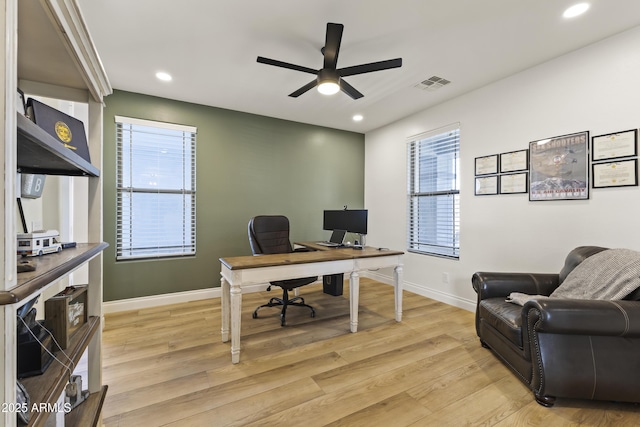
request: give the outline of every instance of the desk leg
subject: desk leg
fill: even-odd
[[[239,363],[240,359],[240,338],[241,316],[242,295],[240,287],[237,285],[232,284],[230,291],[231,321],[231,349],[232,363]]]
[[[224,277],[221,276],[221,317],[222,315],[221,324],[221,328],[222,342],[229,342],[230,311],[230,289],[229,284]]]
[[[402,309],[403,287],[403,268],[401,263],[394,268],[394,278],[395,300],[395,305],[396,321],[399,322],[402,320]]]
[[[349,286],[350,296],[350,328],[352,333],[357,332],[358,322],[359,293],[359,275],[357,271],[353,271],[350,275],[350,282]]]

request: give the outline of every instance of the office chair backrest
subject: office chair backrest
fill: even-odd
[[[289,253],[293,251],[289,238],[289,221],[287,217],[280,215],[265,215],[253,217],[249,222],[248,227],[248,235],[251,248],[254,255],[263,254],[270,254]]]

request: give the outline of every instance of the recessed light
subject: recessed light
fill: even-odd
[[[363,116],[361,114],[357,114],[352,117],[353,121],[354,121],[358,122],[363,120]]]
[[[565,10],[564,14],[563,12],[563,17],[568,19],[576,17],[583,14],[584,13],[589,9],[590,5],[587,3],[579,3],[572,6]]]
[[[170,81],[172,80],[172,76],[169,74],[165,72],[158,72],[157,71],[156,76],[159,80],[166,81]]]

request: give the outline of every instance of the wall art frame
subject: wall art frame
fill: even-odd
[[[481,176],[486,175],[497,174],[499,165],[499,156],[496,154],[475,158],[475,176]]]
[[[611,162],[596,163],[592,164],[592,184],[593,188],[623,187],[632,186],[638,186],[638,159],[629,159]]]
[[[625,131],[601,135],[593,136],[592,141],[592,146],[591,150],[593,162],[617,159],[628,157],[634,157],[638,155],[637,142],[638,129],[633,129]]]
[[[525,149],[521,150],[503,153],[500,154],[500,173],[508,173],[528,170],[528,160],[529,150]]]
[[[523,194],[528,192],[528,172],[522,172],[518,173],[508,174],[499,175],[499,194]]]
[[[498,175],[492,175],[494,176],[476,177],[475,180],[475,196],[494,195],[498,195]]]
[[[585,131],[529,142],[529,201],[585,200],[589,198],[589,169],[588,165],[589,151],[589,131]]]

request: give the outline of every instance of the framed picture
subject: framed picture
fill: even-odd
[[[483,175],[498,174],[498,154],[494,155],[479,157],[475,158],[475,175],[478,176]]]
[[[478,177],[475,178],[475,195],[494,195],[498,194],[498,176]]]
[[[18,88],[17,91],[18,95],[17,97],[17,101],[16,110],[23,115],[27,114],[26,113],[26,105],[25,98],[24,94],[22,90]]]
[[[588,154],[589,132],[586,131],[537,141],[529,142],[529,201],[575,200],[588,199],[589,182]]]
[[[623,160],[618,162],[602,163],[596,163],[592,165],[593,179],[593,188],[617,187],[632,186],[638,186],[638,159],[632,159],[630,160]]]
[[[506,173],[519,171],[523,171],[528,169],[528,150],[526,149],[524,150],[514,151],[500,154],[500,173]]]
[[[528,175],[527,171],[522,173],[518,173],[501,175],[499,177],[499,194],[510,194],[527,193],[528,189]]]
[[[592,161],[606,160],[637,156],[637,129],[596,136],[592,137]]]

